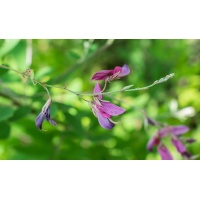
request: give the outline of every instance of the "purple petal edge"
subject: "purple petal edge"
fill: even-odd
[[[42,112],[41,112],[36,119],[35,124],[36,122],[36,126],[39,127],[37,128],[41,130],[42,128],[42,124],[45,118],[45,114]]]
[[[158,147],[158,152],[160,155],[163,161],[164,160],[173,160],[173,158],[171,154],[167,148],[164,144],[160,145]]]
[[[121,77],[128,75],[130,73],[130,69],[125,63],[122,68],[122,70],[120,74],[118,75]]]
[[[109,130],[113,128],[113,127],[116,125],[112,123],[109,119],[104,117],[99,113],[97,113],[97,117],[100,125],[104,128]]]

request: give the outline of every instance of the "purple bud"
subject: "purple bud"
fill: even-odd
[[[156,125],[155,121],[154,121],[151,119],[147,117],[147,121],[149,125],[155,126]]]
[[[193,143],[197,141],[194,139],[187,139],[186,142],[189,143]]]

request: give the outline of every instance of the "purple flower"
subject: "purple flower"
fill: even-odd
[[[42,128],[42,124],[45,119],[51,123],[51,124],[55,126],[56,124],[56,122],[54,120],[50,119],[50,106],[52,102],[51,98],[50,100],[49,98],[43,107],[41,112],[36,119],[36,126],[39,127],[37,128],[41,130]]]
[[[96,73],[95,73],[91,79],[92,80],[107,80],[109,82],[113,81],[111,80],[119,79],[124,76],[128,75],[130,72],[130,71],[129,67],[125,64],[124,63],[123,67],[117,66],[112,70],[103,70]]]
[[[108,101],[106,101],[102,100],[103,96],[101,94],[94,97],[94,102],[91,102],[90,105],[92,110],[94,114],[98,119],[99,123],[103,128],[108,129],[112,129],[115,125],[115,121],[114,123],[111,119],[112,116],[117,116],[125,112],[125,109],[124,109],[113,104]],[[95,86],[94,90],[94,94],[96,93],[100,93],[101,91],[101,89],[99,84],[98,82]]]
[[[186,126],[180,125],[178,126],[169,126],[159,129],[157,133],[150,139],[147,145],[147,149],[150,151],[152,150],[154,146],[156,146],[158,151],[158,152],[163,160],[171,160],[173,159],[169,151],[166,146],[162,143],[162,139],[167,136],[169,136],[171,137],[171,141],[174,146],[178,152],[179,153],[184,157],[186,157],[188,158],[192,156],[186,151],[186,147],[184,146],[182,142],[179,138],[179,136],[189,131],[189,128]]]

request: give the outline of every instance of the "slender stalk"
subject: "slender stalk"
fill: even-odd
[[[49,97],[50,100],[51,98],[48,88],[47,90],[47,87],[44,86],[43,83],[38,82],[38,84],[39,84],[46,90]]]
[[[104,85],[103,90],[102,88],[101,94],[106,88],[107,84],[107,80],[106,78]]]

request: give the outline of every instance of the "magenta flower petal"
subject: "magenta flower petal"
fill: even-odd
[[[160,155],[163,161],[164,160],[173,160],[172,156],[168,149],[167,148],[164,144],[162,144],[158,146],[158,152]]]
[[[125,64],[124,64],[121,71],[119,75],[119,77],[122,77],[128,75],[130,72],[130,68]]]
[[[182,153],[186,152],[186,149],[182,142],[178,139],[176,139],[172,138],[171,141],[173,145],[174,145],[178,152],[182,154]]]
[[[182,135],[183,134],[189,131],[189,128],[187,126],[181,125],[179,126],[171,126],[170,128],[170,132],[176,136]]]
[[[114,69],[113,74],[115,74],[119,72],[120,74],[122,70],[122,67],[118,66],[117,65]]]
[[[99,123],[103,128],[107,129],[111,129],[116,125],[112,123],[109,119],[102,116],[100,112],[95,113],[97,114],[97,116]]]
[[[107,102],[101,101],[102,106],[102,110],[112,116],[117,116],[125,112],[126,110],[109,102]]]
[[[96,83],[94,90],[94,95],[96,93],[100,93],[101,92],[101,88],[99,83]],[[102,99],[102,95],[98,95],[98,99],[102,100],[100,99]]]
[[[90,79],[93,80],[104,80],[108,77],[112,75],[113,75],[113,70],[103,70],[101,71],[100,71],[94,74],[92,78]]]
[[[110,115],[103,110],[102,106],[101,106],[97,104],[96,105],[96,106],[98,110],[98,113],[99,111],[101,115],[106,118],[110,118],[112,116]]]
[[[160,140],[157,136],[153,136],[148,142],[147,145],[147,149],[150,151],[152,151],[153,147],[158,145],[160,141]]]

